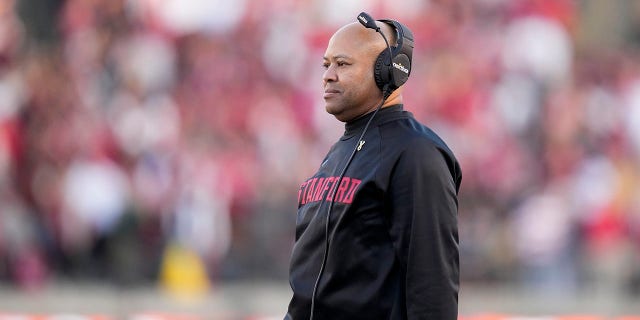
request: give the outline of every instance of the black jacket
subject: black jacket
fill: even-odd
[[[309,319],[313,290],[324,259],[326,240],[330,241],[324,269],[316,291],[314,319],[368,319],[418,319],[451,320],[457,319],[459,272],[457,217],[457,195],[461,180],[461,171],[457,161],[449,148],[433,131],[418,122],[411,113],[402,110],[402,104],[381,109],[375,117],[364,138],[364,142],[340,182],[330,214],[330,222],[327,234],[326,223],[333,189],[371,113],[345,125],[345,133],[330,150],[316,174],[301,185],[298,195],[298,208],[295,243],[290,263],[290,283],[293,293],[285,319],[302,320]]]

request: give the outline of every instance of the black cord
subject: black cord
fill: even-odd
[[[340,216],[329,236],[331,211],[335,202],[338,187],[341,182],[357,151],[359,151],[363,142],[363,138],[368,129],[369,126],[375,116],[382,107],[387,98],[391,94],[391,90],[389,90],[389,84],[385,84],[383,91],[383,98],[382,100],[366,124],[354,148],[338,178],[337,182],[333,187],[331,200],[329,203],[325,225],[325,243],[323,257],[319,272],[313,287],[311,305],[310,316],[309,320],[313,320],[315,308],[315,302],[316,294],[326,263],[328,256],[330,245],[341,222],[344,216],[344,214]]]

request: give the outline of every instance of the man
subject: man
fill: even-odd
[[[459,271],[457,220],[457,195],[461,180],[461,172],[457,161],[448,147],[435,133],[415,120],[411,113],[403,111],[401,85],[409,74],[413,37],[407,28],[389,20],[374,22],[364,12],[359,18],[362,24],[354,23],[342,27],[331,38],[325,53],[323,82],[326,111],[345,123],[345,134],[333,145],[316,174],[301,185],[298,195],[298,210],[295,243],[290,264],[290,283],[293,293],[285,319],[299,320],[308,319],[417,319],[452,320],[457,318]],[[378,60],[379,55],[394,57],[393,64],[387,59]],[[397,83],[399,71],[405,73],[405,79]],[[388,48],[385,39],[393,46]]]

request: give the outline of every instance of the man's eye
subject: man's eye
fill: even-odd
[[[337,61],[339,62],[335,62],[335,65],[339,67],[345,66],[350,64],[349,63],[342,61]],[[322,66],[323,68],[328,69],[330,67],[331,63],[323,63]]]

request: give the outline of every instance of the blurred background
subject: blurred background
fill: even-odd
[[[378,18],[393,18],[411,27],[416,38],[412,74],[405,91],[405,108],[441,135],[457,155],[463,170],[459,217],[462,280],[461,315],[500,312],[536,315],[586,313],[607,316],[640,313],[640,1],[556,0],[423,0],[392,1],[341,0],[1,0],[0,5],[0,312],[96,312],[122,316],[144,310],[168,310],[234,316],[252,314],[282,316],[288,302],[288,261],[293,242],[298,185],[313,174],[331,144],[342,134],[343,125],[325,112],[321,95],[322,58],[329,36],[363,10]]]

